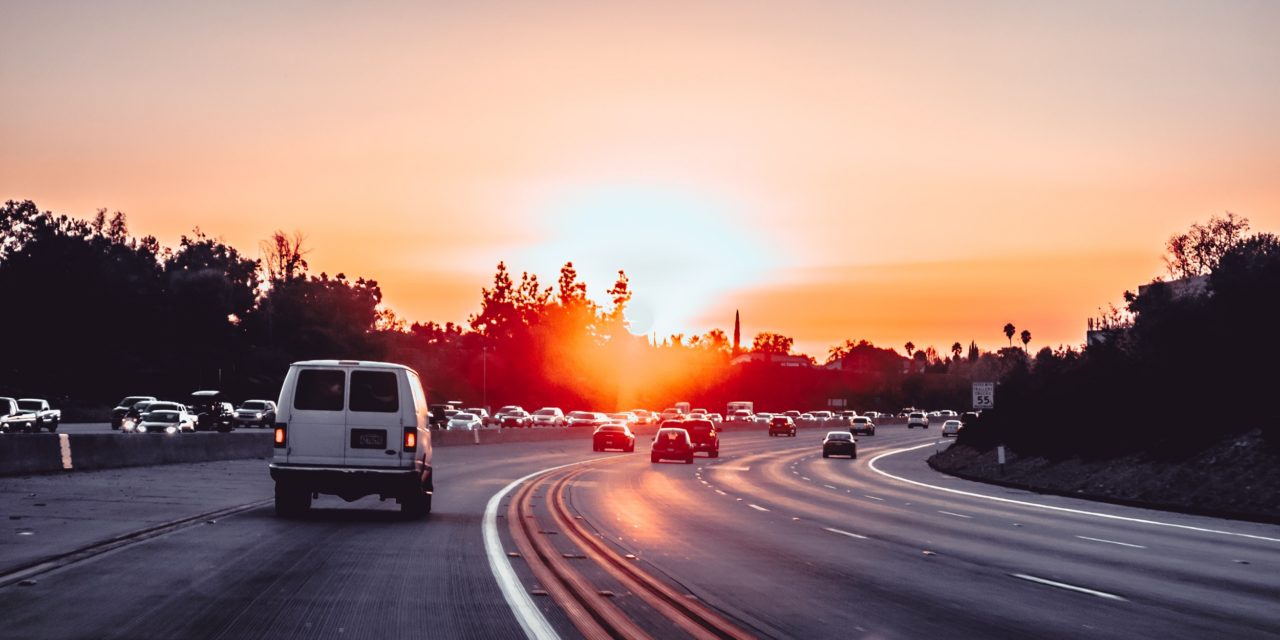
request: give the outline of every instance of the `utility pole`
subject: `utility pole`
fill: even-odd
[[[482,405],[486,411],[488,410],[487,397],[487,359],[488,345],[483,343],[482,348]]]

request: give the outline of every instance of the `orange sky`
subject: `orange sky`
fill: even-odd
[[[999,347],[1005,321],[1033,331],[1033,345],[1079,344],[1088,315],[1161,272],[1160,249],[1167,236],[1224,209],[1248,216],[1258,229],[1280,231],[1280,4],[1269,2],[1163,2],[982,3],[706,2],[589,3],[254,3],[86,2],[0,3],[7,36],[0,43],[0,77],[10,94],[0,107],[0,197],[33,199],[44,208],[88,217],[98,206],[126,211],[136,232],[154,233],[168,244],[196,225],[250,251],[275,228],[306,232],[315,269],[377,278],[396,312],[412,320],[464,321],[500,259],[551,282],[560,263],[573,259],[600,298],[618,268],[627,269],[637,290],[635,321],[661,333],[731,329],[733,309],[742,309],[745,334],[781,330],[814,355],[845,338],[946,347],[955,341]]]

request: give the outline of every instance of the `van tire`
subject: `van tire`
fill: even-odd
[[[430,513],[432,505],[432,495],[421,491],[409,494],[400,499],[401,514],[409,518],[414,519],[422,518]]]
[[[277,517],[294,518],[302,516],[311,508],[311,492],[302,489],[284,486],[280,483],[276,483],[275,490],[275,508]]]

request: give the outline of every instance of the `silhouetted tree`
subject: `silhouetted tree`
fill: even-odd
[[[957,340],[951,347],[951,352],[954,359],[959,359],[963,349],[962,345]]]
[[[1210,274],[1215,269],[1221,258],[1239,242],[1250,227],[1249,220],[1227,211],[1224,217],[1212,216],[1206,224],[1193,223],[1188,232],[1172,235],[1166,243],[1166,255],[1164,259],[1169,273],[1173,278],[1183,278]]]
[[[768,332],[761,332],[753,338],[752,352],[765,353],[779,355],[789,355],[794,342],[792,338],[780,334]]]
[[[1020,335],[1021,342],[1024,344],[1024,351],[1026,350],[1032,336],[1030,330],[1023,330]]]
[[[1009,341],[1009,346],[1012,346],[1012,338],[1015,334],[1017,328],[1011,323],[1006,323],[1003,328],[1003,331]]]
[[[909,341],[904,345],[904,347],[908,357],[909,358],[913,357],[913,353],[915,350],[915,346],[913,342]]]
[[[280,230],[276,230],[271,237],[260,244],[263,264],[270,282],[290,281],[305,275],[309,267],[304,257],[310,251],[304,248],[305,236],[299,231],[295,231],[291,236]]]

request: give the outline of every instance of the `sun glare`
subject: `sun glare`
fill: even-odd
[[[743,221],[746,213],[732,203],[698,192],[669,186],[615,185],[585,188],[550,200],[539,219],[545,220],[544,237],[524,254],[519,266],[553,278],[562,264],[572,260],[581,278],[589,284],[591,298],[608,305],[606,290],[615,282],[618,268],[626,271],[635,294],[627,315],[633,334],[642,335],[656,334],[659,339],[673,333],[698,334],[714,327],[693,326],[692,320],[734,291],[761,284],[779,260],[779,255],[760,234]]]

